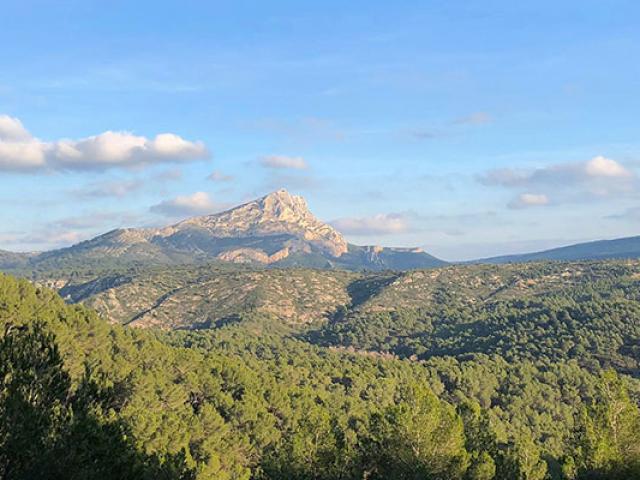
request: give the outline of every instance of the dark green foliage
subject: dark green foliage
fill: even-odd
[[[638,319],[636,282],[628,280],[602,282],[523,299],[495,299],[485,309],[457,302],[456,296],[439,290],[437,308],[373,314],[345,309],[317,335],[303,335],[266,314],[247,313],[208,331],[161,332],[111,326],[83,307],[66,305],[54,292],[0,275],[0,478],[186,478],[232,480],[319,479],[323,480],[398,479],[510,479],[638,478],[640,417],[637,405],[638,383],[625,373],[635,373],[633,348]],[[361,289],[350,292],[363,306],[369,300]],[[600,372],[607,364],[622,373]],[[318,339],[333,348],[309,343]],[[564,351],[567,339],[575,343]]]
[[[616,368],[619,372],[640,375],[640,351],[636,348],[640,336],[640,282],[636,280],[599,281],[546,294],[515,300],[500,300],[468,306],[457,297],[442,297],[433,305],[416,309],[400,309],[373,313],[356,311],[326,326],[311,336],[312,340],[323,344],[349,346],[364,350],[387,351],[402,357],[415,356],[420,359],[447,356],[464,358],[473,353],[499,355],[509,361],[558,362],[574,359],[587,368]]]
[[[162,462],[156,456],[146,456],[135,451],[134,446],[128,439],[129,429],[122,421],[105,416],[101,403],[108,402],[108,395],[97,391],[97,387],[86,375],[76,391],[71,390],[71,379],[65,370],[53,335],[40,323],[21,325],[6,323],[4,336],[0,339],[0,477],[7,480],[37,478],[60,479],[154,479],[158,478],[185,479],[194,477],[180,456],[173,456]]]
[[[43,459],[43,452],[50,452],[54,446],[52,442],[60,433],[63,425],[69,421],[68,402],[67,394],[70,386],[69,376],[62,369],[62,360],[52,336],[44,332],[41,326],[15,325],[7,322],[4,334],[0,341],[0,474],[4,478],[24,478],[44,473],[44,466],[52,459]]]

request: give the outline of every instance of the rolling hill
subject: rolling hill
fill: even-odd
[[[134,269],[90,276],[50,279],[46,285],[55,287],[66,301],[90,306],[112,322],[138,327],[158,327],[168,329],[207,329],[238,320],[246,315],[261,314],[270,316],[282,323],[294,326],[339,319],[351,314],[366,315],[397,311],[417,311],[434,308],[444,303],[453,303],[474,309],[498,301],[508,301],[547,295],[588,284],[618,278],[637,279],[640,275],[640,262],[610,262],[536,263],[524,265],[483,265],[449,266],[436,269],[389,272],[353,272],[337,270],[263,268],[258,270],[250,266],[216,265],[158,267],[145,269]]]

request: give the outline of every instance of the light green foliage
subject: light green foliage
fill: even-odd
[[[578,478],[582,475],[590,475],[597,478],[634,478],[640,476],[640,412],[636,403],[630,399],[624,381],[611,370],[602,373],[598,387],[598,400],[579,413],[574,443],[575,451],[566,461],[564,467],[566,473]]]
[[[468,455],[464,448],[464,432],[462,422],[451,406],[442,403],[424,386],[417,384],[409,384],[399,391],[394,405],[373,416],[364,448],[365,470],[368,474],[367,478],[378,479],[394,478],[399,479],[416,479],[429,478],[452,479],[461,478],[468,465]]]

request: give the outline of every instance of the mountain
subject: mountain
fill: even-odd
[[[582,243],[537,252],[531,253],[502,256],[480,259],[471,263],[490,263],[494,264],[513,263],[519,263],[535,261],[546,261],[550,260],[561,261],[586,260],[640,258],[640,236],[629,237],[611,240],[605,240]]]
[[[27,266],[31,257],[35,256],[35,254],[29,253],[18,253],[0,250],[0,268],[9,269],[21,268]]]
[[[172,265],[217,262],[224,262],[276,266],[301,266],[323,268],[341,268],[355,270],[370,269],[374,270],[426,268],[444,265],[446,263],[418,249],[377,247],[373,246],[364,247],[349,244],[341,234],[329,225],[318,220],[309,210],[303,197],[289,194],[286,190],[278,190],[258,199],[217,214],[195,217],[164,228],[117,229],[67,248],[42,253],[32,257],[0,257],[0,268],[15,268],[25,266],[42,269],[51,268],[86,268],[122,265]]]

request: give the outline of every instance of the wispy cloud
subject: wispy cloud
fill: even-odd
[[[74,190],[73,193],[78,196],[87,198],[92,197],[98,198],[105,197],[113,197],[122,198],[134,192],[140,191],[144,186],[144,182],[136,179],[130,180],[118,180],[99,182],[94,182],[86,187]]]
[[[62,230],[96,230],[94,229],[104,230],[117,227],[132,226],[140,220],[139,216],[130,212],[94,212],[86,214],[68,217],[53,221],[47,225],[47,228]]]
[[[439,138],[443,136],[443,134],[432,130],[424,129],[417,129],[409,132],[409,135],[413,138],[417,140],[431,140]]]
[[[150,207],[150,212],[173,218],[196,215],[210,214],[225,208],[227,204],[214,202],[207,192],[196,192],[190,195],[178,196],[172,199],[163,201],[156,205]]]
[[[153,178],[158,181],[162,182],[166,182],[177,181],[183,178],[183,173],[181,169],[177,168],[165,170],[156,174]]]
[[[347,217],[334,220],[330,222],[339,232],[349,235],[367,236],[376,235],[384,235],[405,233],[411,230],[410,220],[407,215],[399,213],[391,213],[387,214],[379,214],[369,217]]]
[[[273,169],[286,169],[303,170],[308,168],[308,164],[304,158],[299,156],[273,155],[264,156],[259,159],[260,163],[263,167]]]
[[[636,222],[640,221],[640,207],[634,207],[625,210],[621,213],[609,215],[604,218],[614,220],[631,221]]]
[[[512,209],[522,209],[532,207],[544,206],[549,204],[549,198],[544,194],[527,193],[523,193],[519,195],[508,204],[508,207]]]
[[[474,113],[454,119],[452,123],[456,125],[483,125],[487,124],[492,123],[494,119],[491,115],[486,112],[474,112]]]
[[[314,176],[305,174],[291,174],[282,172],[268,176],[265,183],[265,188],[268,190],[277,190],[281,188],[284,188],[296,190],[316,190],[322,186],[322,182]]]
[[[282,137],[286,141],[297,144],[312,144],[320,142],[334,141],[343,141],[347,137],[346,133],[332,122],[328,120],[316,117],[305,117],[293,120],[286,120],[270,118],[258,120],[245,125],[250,129],[266,132]]]
[[[140,216],[130,212],[91,212],[85,214],[61,218],[42,225],[29,232],[12,232],[8,234],[0,234],[0,242],[10,247],[16,247],[21,250],[50,250],[69,246],[114,228],[130,226],[140,221]]]
[[[224,174],[218,170],[214,170],[211,174],[207,176],[207,179],[214,182],[229,182],[234,180],[234,176]]]

